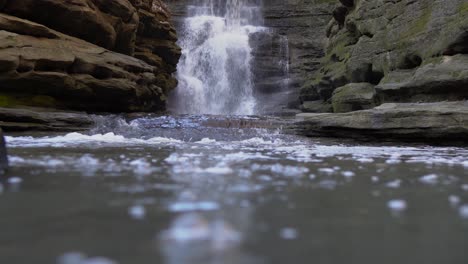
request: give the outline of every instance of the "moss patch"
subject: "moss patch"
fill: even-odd
[[[10,107],[25,106],[48,107],[53,108],[59,105],[55,98],[48,96],[41,96],[43,95],[35,96],[20,95],[8,94],[0,94],[0,107]]]

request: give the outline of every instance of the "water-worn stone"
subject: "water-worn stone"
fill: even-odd
[[[320,71],[310,77],[309,85],[302,94],[311,94],[310,89],[315,89],[324,102],[330,99],[335,89],[349,83],[365,82],[377,85],[378,103],[395,102],[428,102],[467,99],[465,73],[463,69],[468,69],[468,64],[465,58],[468,48],[468,6],[464,0],[423,0],[419,1],[407,0],[384,1],[362,0],[352,4],[345,1],[335,1],[343,4],[340,10],[348,9],[348,12],[338,12],[327,28],[328,43]]]
[[[170,14],[160,0],[118,0],[114,1],[94,0],[26,0],[22,1],[4,0],[0,3],[0,106],[10,107],[24,105],[106,112],[155,111],[165,110],[166,95],[178,84],[173,76],[180,54],[180,49],[177,45],[175,30],[170,21]]]
[[[320,114],[303,113],[297,116],[296,133],[308,136],[327,136],[364,139],[371,137],[390,139],[418,141],[432,141],[438,143],[453,141],[468,142],[468,101],[456,101],[454,102],[420,103],[388,103],[372,109],[346,113]]]

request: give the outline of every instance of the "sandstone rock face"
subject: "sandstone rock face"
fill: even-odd
[[[334,90],[350,83],[369,83],[375,86],[377,103],[402,102],[430,102],[464,100],[468,98],[467,87],[468,79],[466,73],[468,66],[468,4],[463,0],[423,0],[419,1],[407,0],[384,1],[380,0],[357,0],[355,1],[343,1],[333,12],[334,18],[327,28],[328,45],[319,72],[310,75],[310,81],[301,91],[301,102],[320,100],[331,103]],[[357,88],[354,93],[361,93]]]
[[[149,111],[165,110],[166,94],[176,86],[177,82],[172,75],[180,55],[180,49],[176,44],[175,30],[169,21],[169,14],[160,0],[117,0],[113,1],[95,0],[2,0],[0,4],[0,105],[9,107],[21,105],[108,112]]]

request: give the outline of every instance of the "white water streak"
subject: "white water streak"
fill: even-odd
[[[208,0],[197,6],[189,7],[189,17],[185,19],[183,37],[180,44],[183,50],[183,55],[178,67],[178,73],[179,85],[171,99],[172,108],[178,113],[201,114],[227,114],[248,115],[254,113],[255,105],[251,67],[252,51],[249,41],[250,34],[265,29],[254,24],[259,23],[257,19],[261,17],[259,6],[248,6],[244,0]]]

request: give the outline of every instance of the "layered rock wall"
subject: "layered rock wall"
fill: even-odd
[[[464,100],[468,99],[468,4],[463,0],[423,0],[419,1],[407,0],[363,0],[347,1],[341,0],[339,5],[333,12],[334,18],[327,27],[328,44],[326,48],[326,54],[319,72],[310,75],[310,81],[301,91],[301,100],[304,105],[332,105],[335,112],[362,110],[384,103],[394,103],[431,102]],[[304,107],[311,112],[320,112],[318,108]],[[374,95],[369,103],[369,91]],[[364,91],[358,87],[368,87]],[[343,97],[353,93],[353,97]]]
[[[117,0],[113,1],[95,0],[1,0],[0,5],[0,106],[14,107],[19,106],[40,106],[91,111],[118,112],[164,110],[166,95],[178,84],[173,76],[180,54],[180,49],[176,44],[177,40],[175,30],[170,21],[170,15],[163,3],[158,0]]]

